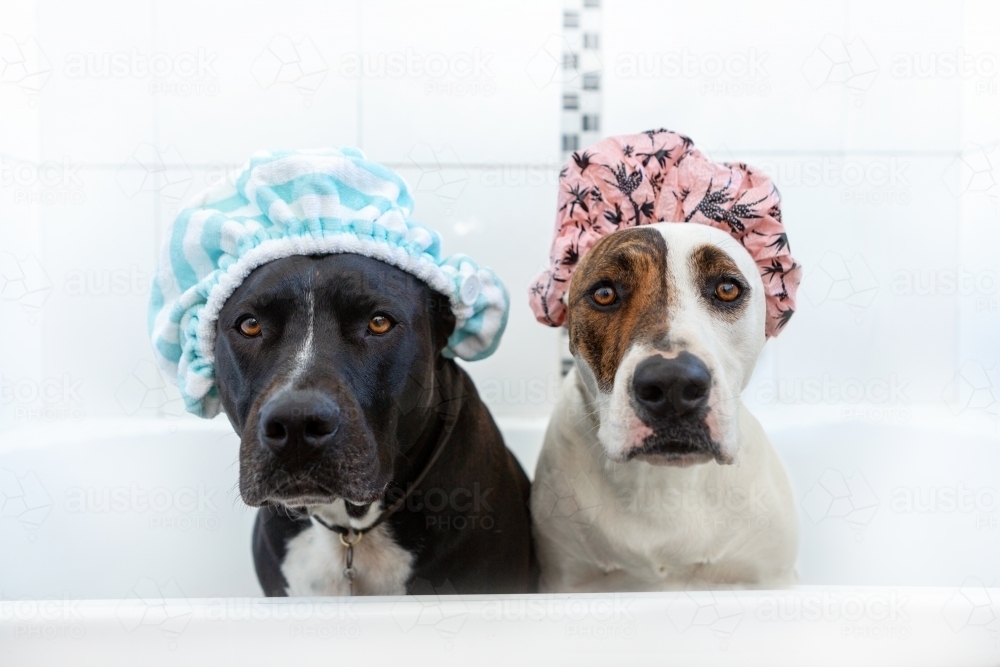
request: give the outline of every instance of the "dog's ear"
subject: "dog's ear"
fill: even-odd
[[[427,303],[434,344],[436,353],[440,353],[444,348],[455,327],[456,321],[449,299],[445,296],[435,291],[428,289]]]

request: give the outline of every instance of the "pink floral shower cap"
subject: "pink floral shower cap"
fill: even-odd
[[[638,134],[607,138],[583,151],[575,152],[560,173],[558,204],[554,239],[550,251],[550,265],[529,288],[530,305],[539,322],[552,326],[564,325],[567,313],[563,299],[578,261],[603,237],[618,230],[658,222],[691,222],[713,226],[729,233],[746,248],[759,267],[767,295],[766,337],[778,334],[794,313],[796,291],[801,279],[801,267],[793,260],[781,217],[779,192],[768,177],[744,163],[713,163],[703,155],[688,137],[661,128]]]

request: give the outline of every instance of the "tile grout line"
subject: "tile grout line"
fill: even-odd
[[[788,150],[771,150],[748,149],[736,151],[737,157],[768,158],[810,158],[814,157],[857,158],[899,157],[920,158],[959,158],[968,151],[962,149],[940,150],[846,150],[842,149]],[[408,161],[380,161],[384,166],[396,169],[418,168],[453,169],[535,168],[559,170],[564,162],[542,161],[526,161],[445,162],[427,163]],[[192,169],[217,169],[221,166],[239,167],[243,163],[217,161],[215,162],[165,163],[156,171]],[[95,170],[137,170],[143,167],[121,163],[99,162],[80,162],[75,164],[80,168]],[[57,160],[26,160],[0,151],[0,163],[15,163],[38,166],[53,163]]]
[[[965,153],[961,150],[921,151],[822,151],[748,151],[738,151],[739,156],[749,156],[755,158],[813,158],[817,157],[848,158],[858,157],[869,158],[887,157],[928,158],[959,158]],[[380,164],[393,169],[455,169],[486,170],[502,168],[515,169],[539,169],[557,171],[562,167],[563,162],[481,162],[475,163],[445,162],[429,163],[380,161]],[[142,166],[129,164],[80,162],[76,165],[83,170],[105,171],[144,170]],[[155,171],[182,170],[212,170],[220,168],[220,162],[214,163],[167,163]],[[12,156],[0,154],[0,161],[14,161],[20,164],[44,165],[53,161],[40,161],[20,160]],[[236,167],[236,162],[230,165]]]

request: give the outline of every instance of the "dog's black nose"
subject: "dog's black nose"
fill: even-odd
[[[287,390],[281,392],[268,400],[261,409],[258,435],[261,442],[276,453],[286,448],[304,445],[319,447],[329,443],[338,430],[340,423],[340,409],[336,402],[324,393],[313,390]]]
[[[680,353],[676,358],[668,359],[658,355],[651,356],[638,364],[635,369],[632,382],[633,396],[642,416],[652,421],[685,415],[703,408],[707,404],[711,385],[711,375],[705,364],[697,357],[685,351]]]

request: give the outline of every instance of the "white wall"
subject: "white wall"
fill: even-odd
[[[547,416],[558,377],[558,333],[533,322],[524,288],[544,263],[555,207],[561,91],[545,46],[560,29],[563,5],[553,0],[203,3],[189,1],[5,2],[0,12],[4,72],[0,86],[0,260],[0,377],[0,426],[41,419],[180,414],[177,395],[154,370],[145,331],[145,304],[159,239],[181,202],[259,149],[354,145],[399,170],[416,190],[416,218],[442,231],[447,252],[465,252],[496,269],[513,293],[513,308],[504,344],[492,359],[468,365],[496,414],[510,419]],[[603,8],[604,132],[612,135],[663,126],[688,134],[714,158],[744,160],[769,168],[779,185],[795,257],[807,267],[797,314],[781,337],[770,342],[747,400],[763,409],[788,403],[818,403],[841,411],[843,391],[867,390],[875,402],[850,418],[906,420],[911,411],[931,406],[996,418],[1000,387],[1000,218],[1000,125],[1000,10],[991,2],[649,2],[605,0]],[[434,53],[481,65],[468,76],[376,73],[355,77],[352,57],[411,53],[423,67]],[[137,56],[119,76],[86,71],[86,62],[109,55]],[[156,77],[139,58],[182,67],[203,60],[203,70]],[[788,394],[809,380],[820,383],[820,396]],[[969,56],[970,72],[952,73],[947,58]],[[915,274],[921,286],[938,279],[929,295],[905,285]],[[948,288],[948,276],[965,272],[965,289]],[[730,72],[712,76],[719,62],[730,63]]]

